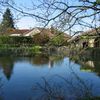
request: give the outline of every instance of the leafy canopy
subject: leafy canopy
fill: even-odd
[[[0,26],[0,30],[3,30],[1,31],[5,30],[4,31],[6,30],[10,28],[12,29],[16,28],[14,26],[13,15],[11,13],[10,9],[8,7],[3,15],[3,19]]]

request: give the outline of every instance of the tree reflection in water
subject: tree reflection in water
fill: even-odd
[[[61,75],[63,76],[56,75],[47,77],[43,77],[40,81],[39,83],[34,84],[33,91],[33,98],[30,99],[33,100],[81,100],[82,99],[86,100],[86,98],[91,98],[92,98],[93,94],[92,96],[93,83],[86,80],[85,80],[80,76],[79,78],[78,73],[77,74],[75,70],[74,72],[75,67],[74,69],[75,66],[69,66],[70,72],[70,77],[66,75],[66,76]],[[39,55],[35,55],[34,57],[30,58],[18,58],[14,59],[10,58],[0,58],[0,65],[2,66],[3,72],[8,79],[10,80],[11,75],[13,70],[14,64],[14,63],[18,61],[22,62],[24,60],[25,63],[25,59],[30,62],[30,63],[36,67],[40,65],[48,64],[49,69],[50,68],[55,67],[55,63],[60,66],[60,63],[64,62],[60,60],[64,57],[57,56]],[[87,57],[86,58],[82,56],[80,60],[80,57],[77,57],[80,64],[80,65],[84,65],[80,67],[82,71],[84,68],[90,69],[91,67],[87,67],[92,65],[92,70],[97,73],[97,72],[100,73],[99,67],[100,63],[99,61],[93,60]],[[0,93],[2,89],[1,88],[2,84],[1,80],[3,79],[0,79]],[[88,99],[90,100],[92,99]]]
[[[57,56],[52,56],[41,54],[37,55],[39,54],[35,55],[33,56],[35,57],[28,57],[30,58],[26,57],[0,57],[0,65],[3,70],[4,75],[6,76],[7,80],[10,80],[11,77],[13,72],[14,64],[17,62],[21,62],[25,61],[23,62],[27,61],[33,65],[35,65],[37,67],[41,67],[41,65],[45,65],[48,64],[49,66],[47,67],[52,68],[53,67],[55,62],[58,63],[56,62],[60,63],[62,58],[64,57],[60,56],[55,55]]]
[[[12,72],[14,65],[14,58],[8,57],[0,57],[0,66],[2,67],[4,75],[5,75],[8,80],[10,80],[12,73]]]
[[[2,89],[3,83],[2,82],[2,78],[0,74],[0,100],[3,100],[2,94],[3,96]],[[0,70],[1,72],[1,68]]]
[[[94,72],[99,76],[100,76],[100,48],[99,51],[95,50],[90,51],[90,50],[85,51],[83,54],[77,55],[79,54],[72,55],[70,56],[70,60],[74,61],[76,63],[81,65],[81,70],[85,71],[89,71]]]
[[[33,98],[30,100],[86,100],[87,98],[91,98],[93,97],[92,92],[92,87],[93,89],[92,85],[94,85],[90,82],[89,81],[87,82],[76,74],[71,66],[70,67],[69,65],[70,69],[72,76],[71,75],[70,80],[67,76],[65,77],[57,75],[51,76],[54,78],[49,78],[43,77],[41,82],[40,83],[36,83],[33,88]]]

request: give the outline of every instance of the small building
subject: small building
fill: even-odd
[[[45,45],[43,44],[48,45],[49,40],[51,39],[51,40],[61,35],[63,36],[61,38],[57,38],[56,40],[60,40],[62,43],[61,39],[62,40],[65,42],[62,44],[66,44],[66,42],[70,37],[71,36],[67,34],[62,32],[62,33],[59,34],[59,30],[57,34],[57,29],[56,31],[55,29],[56,33],[53,32],[53,34],[50,28],[44,28],[36,27],[32,29],[8,29],[4,31],[1,35],[15,37],[26,37],[33,38],[31,39],[35,42],[33,43],[39,45]]]
[[[99,29],[95,29],[84,32],[77,36],[76,36],[69,40],[69,43],[71,43],[71,45],[75,45],[73,46],[83,48],[89,47],[93,48],[91,47],[100,47],[100,29],[98,28]]]
[[[26,36],[33,36],[41,32],[40,31],[38,28],[33,28],[32,30],[28,31],[23,35]]]
[[[25,33],[31,31],[28,29],[13,29],[9,28],[5,30],[1,35],[10,36],[23,36]]]

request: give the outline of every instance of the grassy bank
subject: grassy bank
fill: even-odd
[[[15,56],[32,56],[36,53],[41,53],[41,49],[42,47],[38,45],[35,44],[33,38],[31,37],[20,37],[16,36],[18,37],[14,36],[13,37],[9,36],[0,36],[0,56],[10,56],[14,55]]]
[[[59,52],[61,54],[65,54],[66,52],[66,50],[69,51],[65,48],[67,47],[62,46],[58,46],[57,44],[55,45],[56,42],[59,44],[60,43],[55,40],[54,42],[53,40],[53,44],[50,40],[51,46],[50,44],[49,46],[47,42],[42,42],[38,44],[38,39],[37,41],[32,37],[27,37],[19,36],[21,37],[16,36],[10,37],[12,36],[0,36],[0,56],[13,56],[11,55],[18,56],[32,56],[37,53],[45,53],[52,54],[50,53],[55,54],[57,54]]]
[[[0,55],[3,56],[14,56],[12,55],[17,56],[32,56],[37,53],[41,53],[41,48],[43,47],[39,46],[32,46],[30,47],[26,46],[28,47],[22,46],[18,47],[12,46],[4,46],[0,47]]]

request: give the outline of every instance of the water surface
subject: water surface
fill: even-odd
[[[50,56],[46,55],[34,55],[36,56],[30,58],[28,57],[0,57],[0,100],[62,100],[76,100],[79,98],[81,98],[91,96],[100,96],[100,62],[95,60],[96,61],[89,60],[89,59],[81,63],[76,63],[73,61],[72,61],[67,57],[59,56],[55,55]]]

